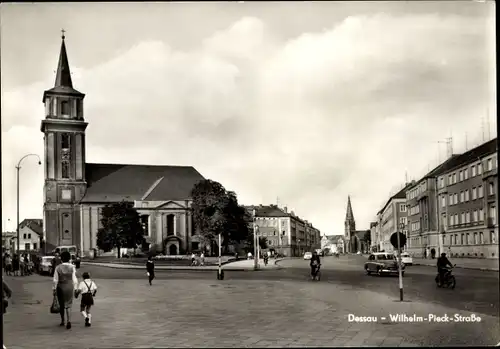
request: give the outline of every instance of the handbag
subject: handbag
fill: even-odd
[[[60,312],[60,306],[59,302],[56,295],[55,297],[54,295],[52,304],[50,308],[50,313],[55,314],[59,314]]]

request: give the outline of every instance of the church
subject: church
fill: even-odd
[[[169,255],[183,254],[190,251],[199,249],[199,240],[193,230],[190,193],[195,184],[205,178],[194,168],[189,166],[166,166],[86,163],[86,129],[88,124],[85,120],[83,102],[85,95],[73,88],[72,81],[63,32],[62,40],[54,88],[44,91],[45,118],[41,123],[41,131],[44,135],[44,191],[43,222],[45,241],[49,250],[59,245],[76,245],[82,256],[93,256],[97,249],[97,232],[101,225],[101,210],[105,205],[123,201],[132,202],[140,215],[145,232],[146,241]]]
[[[356,225],[354,217],[351,203],[350,196],[348,196],[347,208],[345,222],[345,231],[344,238],[345,242],[344,244],[346,253],[352,253],[363,252],[369,251],[370,246],[370,242],[365,239],[367,231],[369,235],[370,230],[356,230]]]

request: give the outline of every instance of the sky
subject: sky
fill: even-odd
[[[281,204],[328,235],[343,234],[348,194],[351,198],[357,229],[367,229],[387,199],[403,186],[406,179],[418,179],[447,157],[445,139],[452,136],[454,153],[462,152],[496,136],[495,36],[494,1],[415,2],[106,3],[71,3],[1,4],[2,229],[15,231],[16,209],[16,163],[26,153],[44,154],[40,122],[44,116],[43,91],[53,87],[61,41],[61,28],[66,29],[66,43],[74,88],[86,94],[84,110],[87,126],[87,162],[193,166],[205,177],[219,182],[236,193],[241,204]],[[43,218],[43,166],[39,166],[35,157],[24,159],[20,173],[20,218]]]

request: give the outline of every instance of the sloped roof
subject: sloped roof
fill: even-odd
[[[22,228],[26,226],[30,228],[33,232],[37,233],[39,236],[43,236],[43,219],[25,219],[19,224],[19,228]]]
[[[195,184],[205,179],[194,167],[188,166],[164,166],[142,165],[112,164],[100,164],[86,163],[85,171],[87,182],[87,189],[82,202],[112,202],[142,200],[154,201],[173,200],[185,200],[190,198],[192,190]]]
[[[343,239],[343,235],[328,235],[330,236],[326,236],[327,240],[331,243],[335,244],[339,242],[339,240],[341,240]]]
[[[408,183],[398,192],[394,195],[389,198],[385,204],[377,213],[378,214],[382,213],[384,210],[389,204],[393,199],[405,199],[406,197],[406,191],[411,187],[415,185],[415,183],[411,182],[413,183]]]
[[[244,206],[251,215],[254,208],[256,211],[255,213],[257,217],[291,217],[291,215],[290,214],[285,212],[276,205],[257,205],[259,206],[251,205],[248,205]]]
[[[498,146],[497,141],[497,137],[493,139],[480,145],[479,146],[459,155],[454,155],[443,163],[434,169],[422,178],[423,179],[431,177],[435,177],[454,169],[478,160],[490,154],[497,152]]]

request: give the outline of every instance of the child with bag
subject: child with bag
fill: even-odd
[[[84,281],[81,281],[75,293],[75,298],[77,298],[80,293],[82,297],[81,299],[81,303],[80,307],[81,313],[85,318],[85,326],[90,328],[91,324],[91,317],[90,310],[94,303],[94,298],[96,294],[97,288],[96,284],[91,280],[88,272],[84,272],[82,276]]]

